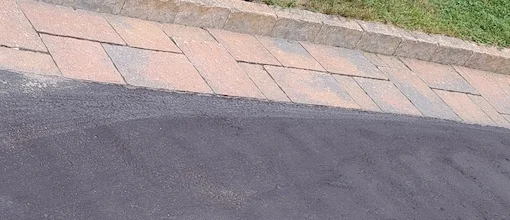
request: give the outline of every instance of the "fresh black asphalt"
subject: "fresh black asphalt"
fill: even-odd
[[[508,129],[468,125],[440,120],[384,114],[367,113],[322,107],[318,107],[129,88],[122,86],[80,82],[0,71],[0,219],[260,219],[510,219],[510,133]]]

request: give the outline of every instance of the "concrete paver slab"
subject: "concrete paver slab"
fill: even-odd
[[[349,108],[360,108],[344,89],[341,88],[339,83],[329,74],[306,70],[280,67],[270,66],[266,66],[264,67],[293,102],[308,104],[326,105]]]
[[[118,46],[108,45],[102,45],[128,84],[153,88],[160,88],[173,90],[186,91],[205,93],[213,93],[198,72],[184,55],[165,52],[154,51]]]
[[[34,27],[37,31],[62,36],[66,36],[97,41],[118,44],[125,44],[123,41],[102,15],[86,11],[74,10],[71,8],[56,6],[34,1],[20,1],[19,4],[22,9]]]
[[[487,125],[495,125],[495,124],[490,117],[486,115],[484,111],[480,108],[471,100],[467,94],[462,93],[445,91],[441,90],[434,90],[440,96],[442,100],[448,104],[453,111],[464,121],[469,123],[473,123]]]
[[[421,116],[422,115],[418,109],[409,101],[405,95],[401,93],[398,89],[392,82],[362,78],[354,78],[363,89],[374,101],[380,107],[382,111],[390,113],[405,114]]]
[[[61,75],[53,60],[49,54],[45,54],[36,52],[16,50],[17,49],[4,48],[0,47],[0,69],[12,70],[17,71],[32,73],[50,75]]]
[[[474,86],[477,90],[498,112],[506,114],[510,114],[510,96],[496,84],[498,84],[495,79],[488,76],[490,73],[484,71],[467,68],[466,67],[454,66],[458,73],[464,77],[470,84]]]
[[[452,120],[460,120],[458,116],[431,90],[416,74],[407,69],[400,69],[384,67],[379,67],[390,79],[409,99],[420,111],[424,116],[433,117]]]
[[[331,47],[306,43],[300,43],[328,72],[341,74],[346,75],[365,77],[381,79],[388,79],[385,75],[364,56],[360,51],[356,50],[348,49],[337,47]]]
[[[219,43],[223,45],[237,61],[241,61],[253,63],[275,65],[280,65],[276,58],[264,48],[256,38],[252,35],[237,33],[216,29],[209,29],[209,32],[217,39]]]
[[[490,117],[495,124],[499,126],[510,128],[510,122],[505,119],[502,115],[497,112],[497,110],[492,107],[490,103],[481,96],[473,95],[468,95],[473,102],[482,110],[484,111],[486,115]]]
[[[107,16],[106,18],[115,30],[129,46],[140,48],[164,51],[176,52],[179,53],[180,51],[170,38],[158,27],[157,23],[132,18],[116,16]]]
[[[99,82],[124,84],[124,81],[121,76],[104,50],[100,43],[70,38],[60,37],[48,35],[40,35],[47,46],[50,53],[54,59],[63,76],[71,78],[87,80]]]
[[[377,105],[366,93],[358,84],[352,77],[337,75],[332,75],[340,85],[355,101],[361,108],[361,109],[369,111],[381,111],[379,107]]]
[[[168,23],[164,24],[160,24],[161,29],[170,37],[175,38],[181,38],[188,41],[192,40],[197,41],[209,41],[216,42],[216,40],[205,30],[201,28],[196,27],[186,26],[175,24],[171,24]]]
[[[473,94],[479,94],[474,87],[469,84],[465,79],[456,72],[454,68],[448,65],[440,64],[412,59],[402,58],[402,61],[414,72],[432,88],[444,90],[461,92]]]
[[[287,96],[276,83],[266,71],[263,66],[255,64],[243,63],[239,63],[239,64],[252,80],[264,95],[267,99],[275,101],[282,101],[291,102]]]
[[[257,36],[258,39],[263,46],[272,54],[276,57],[276,58],[283,66],[290,67],[305,69],[321,71],[326,71],[298,42],[294,42],[282,39],[273,38],[260,36]]]
[[[190,60],[191,62],[205,79],[214,92],[225,95],[250,97],[255,98],[264,98],[264,96],[244,71],[222,45],[216,42],[204,41],[187,41],[176,37],[176,43]]]
[[[0,0],[0,44],[8,47],[21,48],[37,51],[41,51],[46,52],[46,48],[32,26],[14,0]]]

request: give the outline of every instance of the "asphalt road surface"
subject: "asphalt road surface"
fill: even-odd
[[[468,125],[439,120],[351,111],[329,108],[147,90],[0,72],[0,219],[273,219],[510,219],[510,133],[507,129]]]

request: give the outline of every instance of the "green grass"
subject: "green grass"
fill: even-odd
[[[365,20],[377,21],[392,24],[406,29],[415,30],[419,30],[430,33],[445,34],[451,36],[473,41],[480,43],[494,45],[504,47],[510,47],[510,0],[304,0],[300,1],[292,0],[262,0],[268,4],[278,5],[284,7],[297,7],[317,12],[348,17]]]

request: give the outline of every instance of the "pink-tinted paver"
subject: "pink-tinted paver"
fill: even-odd
[[[468,95],[473,102],[488,116],[499,126],[510,128],[510,122],[508,121],[491,106],[487,101],[486,99],[481,96],[473,95]]]
[[[8,46],[9,47],[22,48],[37,51],[41,51],[45,52],[46,48],[39,37],[14,0],[0,0],[0,45]]]
[[[465,79],[456,72],[454,68],[448,65],[440,64],[429,62],[413,59],[401,58],[403,62],[432,88],[444,90],[461,92],[473,94],[478,94],[475,88],[468,83]]]
[[[401,93],[398,89],[392,82],[362,78],[354,78],[363,89],[374,101],[384,112],[402,114],[416,115],[420,116],[422,115],[418,109],[408,100],[406,96]]]
[[[459,117],[438,97],[434,91],[419,78],[416,74],[412,72],[408,69],[401,69],[385,67],[379,67],[402,92],[420,111],[424,116],[433,117],[452,120],[459,120]]]
[[[364,56],[360,51],[356,50],[348,49],[337,47],[318,45],[307,43],[300,43],[328,72],[354,76],[382,79],[388,79],[385,75]]]
[[[238,63],[249,76],[264,95],[267,99],[275,101],[282,101],[291,102],[287,96],[276,83],[261,65],[244,63]]]
[[[128,84],[153,88],[160,88],[173,90],[186,91],[205,93],[213,93],[198,72],[184,55],[166,52],[152,51],[121,46],[106,45],[102,45]]]
[[[495,125],[491,118],[485,114],[483,110],[476,105],[469,97],[467,94],[462,93],[445,91],[441,90],[434,91],[448,104],[463,121],[470,123],[474,123],[488,125]]]
[[[280,65],[278,61],[274,57],[274,56],[267,51],[253,35],[244,34],[231,32],[217,29],[210,29],[209,31],[230,53],[236,60],[241,61],[253,63],[275,65]]]
[[[387,67],[401,69],[408,69],[405,65],[405,64],[400,61],[397,57],[384,55],[371,53],[365,52],[363,52],[364,56],[370,60],[373,64],[379,67]]]
[[[62,73],[64,77],[110,83],[117,83],[124,84],[124,81],[116,69],[106,53],[100,43],[70,38],[61,37],[46,35],[41,35],[42,38],[48,49]]]
[[[293,102],[309,104],[335,106],[347,108],[354,108],[358,109],[359,107],[346,91],[343,90],[333,77],[329,74],[306,70],[280,67],[270,66],[265,66],[265,68],[268,72],[288,96]]]
[[[499,83],[489,76],[493,73],[463,67],[455,66],[454,67],[458,72],[458,73],[464,77],[470,84],[474,86],[477,90],[498,112],[506,114],[510,114],[510,96],[503,90],[497,85]]]
[[[264,98],[264,96],[244,71],[226,50],[226,49],[216,42],[206,41],[187,41],[176,37],[177,44],[197,69],[215,93],[226,95],[259,98]]]
[[[201,28],[195,27],[172,24],[165,23],[160,25],[161,29],[170,37],[175,38],[181,38],[188,41],[194,40],[195,41],[209,41],[216,42],[216,41],[209,33],[209,32]]]
[[[24,72],[41,74],[50,75],[61,75],[53,60],[49,54],[46,54],[28,51],[24,51],[0,47],[0,69],[4,69],[17,71]]]
[[[352,77],[336,75],[332,75],[340,85],[355,101],[361,108],[361,109],[371,111],[381,111],[379,107],[377,105],[366,93],[358,84]]]
[[[119,37],[113,28],[109,24],[103,16],[91,12],[79,10],[74,10],[71,8],[56,6],[34,1],[22,1],[18,3],[34,27],[39,32],[48,33],[62,36],[66,36],[116,44],[124,44],[123,40]]]
[[[157,23],[132,18],[116,16],[107,16],[108,21],[122,38],[129,46],[147,49],[175,52],[181,52],[178,48],[168,36],[158,27]]]
[[[305,69],[321,71],[326,71],[298,42],[293,42],[283,39],[272,38],[261,36],[256,36],[262,45],[272,54],[276,57],[276,58],[283,66],[290,67]]]

